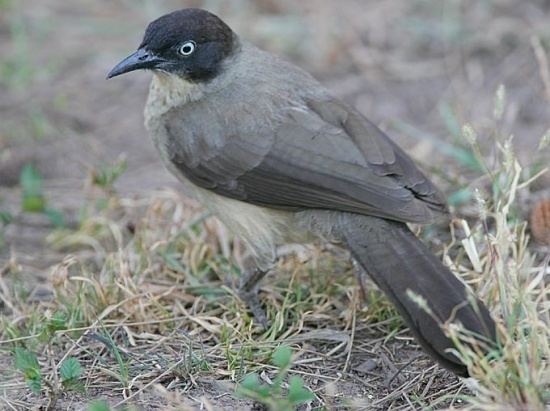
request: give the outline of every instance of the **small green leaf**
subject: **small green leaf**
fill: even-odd
[[[57,311],[59,312],[54,313],[52,317],[44,321],[42,325],[41,330],[39,337],[39,341],[45,342],[49,340],[53,335],[56,331],[68,329],[67,322],[67,318],[65,313]]]
[[[41,390],[41,374],[39,364],[37,358],[35,354],[23,348],[17,347],[14,352],[15,356],[15,368],[22,372],[28,385],[34,393],[39,393]]]
[[[20,177],[20,182],[24,195],[29,196],[42,196],[43,192],[43,180],[42,176],[36,167],[35,168],[32,164],[28,164],[23,167]]]
[[[32,195],[24,195],[22,202],[22,207],[23,211],[38,213],[43,212],[46,204],[45,198],[41,196]]]
[[[107,188],[112,187],[118,178],[127,170],[128,164],[125,159],[120,159],[122,160],[118,160],[113,164],[105,167],[100,170],[94,172],[92,180],[94,184],[98,186],[103,188]]]
[[[289,384],[288,399],[291,403],[296,405],[304,403],[310,401],[314,399],[313,393],[304,387],[304,383],[301,377],[296,376],[292,376],[289,380]]]
[[[243,388],[249,390],[256,391],[260,386],[260,384],[259,379],[257,374],[248,374],[243,380],[240,385]]]
[[[64,217],[62,212],[56,209],[48,207],[45,207],[43,210],[45,214],[56,227],[60,228],[64,226]]]
[[[41,379],[39,378],[37,379],[29,379],[27,380],[27,384],[32,391],[36,394],[39,394],[41,390],[42,385],[41,384]]]
[[[161,253],[161,254],[169,268],[177,272],[183,273],[186,271],[182,264],[179,261],[179,254],[173,252],[168,251],[166,252]]]
[[[68,357],[62,364],[60,368],[60,372],[61,378],[64,383],[69,381],[78,379],[82,375],[83,371],[82,367],[77,359],[73,357]]]
[[[110,411],[111,409],[109,405],[106,401],[100,400],[99,400],[91,402],[88,408],[88,411]]]
[[[67,315],[64,313],[59,311],[54,313],[47,323],[47,328],[52,332],[58,331],[60,330],[64,330],[68,328],[67,323]]]
[[[63,382],[63,386],[66,391],[70,391],[69,390],[78,392],[83,394],[87,393],[84,385],[77,380],[68,380],[70,381]]]
[[[35,354],[23,348],[17,347],[15,350],[15,368],[20,371],[25,372],[31,369],[39,369],[39,364],[37,358]]]
[[[291,348],[285,345],[280,345],[275,351],[272,356],[272,364],[280,368],[286,368],[290,365],[292,353]]]
[[[264,398],[268,398],[273,396],[273,391],[272,387],[266,384],[262,384],[256,391],[256,392],[260,397]]]
[[[41,212],[44,210],[46,203],[43,193],[43,178],[39,171],[32,164],[27,164],[22,169],[20,177],[20,183],[22,190],[22,207],[24,211],[33,212]]]
[[[0,211],[0,223],[4,224],[2,225],[7,225],[11,223],[13,221],[13,217],[12,214],[6,211]]]
[[[272,387],[266,384],[260,384],[259,378],[257,374],[253,373],[246,376],[243,380],[237,387],[237,394],[245,398],[259,399],[262,398],[268,398],[272,396]]]

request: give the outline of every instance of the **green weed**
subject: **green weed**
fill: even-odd
[[[272,356],[271,363],[278,368],[277,373],[271,384],[262,384],[258,375],[254,373],[247,375],[237,387],[236,394],[242,397],[253,400],[264,405],[273,411],[290,411],[295,410],[297,406],[312,401],[314,397],[313,393],[304,386],[304,382],[302,378],[298,376],[291,376],[288,381],[288,385],[285,389],[283,384],[292,364],[292,351],[288,346],[282,345],[276,349]]]
[[[64,218],[62,213],[58,210],[48,206],[46,198],[44,194],[43,185],[43,177],[37,168],[30,164],[26,164],[22,169],[20,177],[20,182],[22,193],[22,210],[27,212],[36,213],[41,213],[47,216],[56,227],[64,227]]]
[[[15,369],[23,373],[26,383],[33,392],[39,394],[42,388],[42,375],[36,354],[23,348],[17,347],[14,351],[14,365]]]
[[[93,401],[88,407],[88,411],[111,411],[111,409],[109,405],[106,401],[100,400],[96,401]]]

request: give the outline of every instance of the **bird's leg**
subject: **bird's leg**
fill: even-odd
[[[361,298],[364,303],[367,299],[367,294],[365,285],[366,275],[365,270],[358,264],[356,260],[352,258],[352,269],[357,280],[360,288]]]
[[[258,295],[259,289],[259,283],[272,268],[278,259],[286,257],[294,253],[302,263],[308,260],[312,251],[311,247],[298,244],[288,244],[276,247],[274,254],[264,258],[260,258],[259,263],[255,260],[253,268],[246,268],[251,266],[252,260],[248,260],[244,265],[245,266],[244,275],[241,277],[238,292],[239,297],[248,305],[256,321],[266,329],[269,325],[266,314],[261,306]]]
[[[269,324],[266,314],[260,303],[258,294],[259,290],[257,285],[270,270],[263,270],[259,268],[255,268],[255,269],[247,271],[241,278],[238,292],[239,296],[249,307],[256,321],[264,328],[268,328]]]

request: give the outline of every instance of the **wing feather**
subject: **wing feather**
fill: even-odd
[[[307,106],[287,109],[273,127],[264,127],[252,134],[249,130],[236,128],[224,139],[217,137],[215,146],[194,141],[203,138],[198,134],[190,136],[178,122],[177,112],[169,119],[167,129],[173,141],[194,140],[173,151],[172,163],[193,183],[227,197],[267,207],[291,210],[300,210],[313,208],[348,211],[408,222],[426,222],[445,210],[445,204],[439,192],[402,150],[381,131],[356,111],[335,100],[321,101],[307,101]]]

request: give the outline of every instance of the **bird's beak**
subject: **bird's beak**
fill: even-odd
[[[164,62],[164,59],[158,57],[146,50],[141,48],[134,53],[129,56],[116,65],[109,73],[107,76],[107,79],[126,73],[140,69],[152,69],[156,68],[159,64]]]

